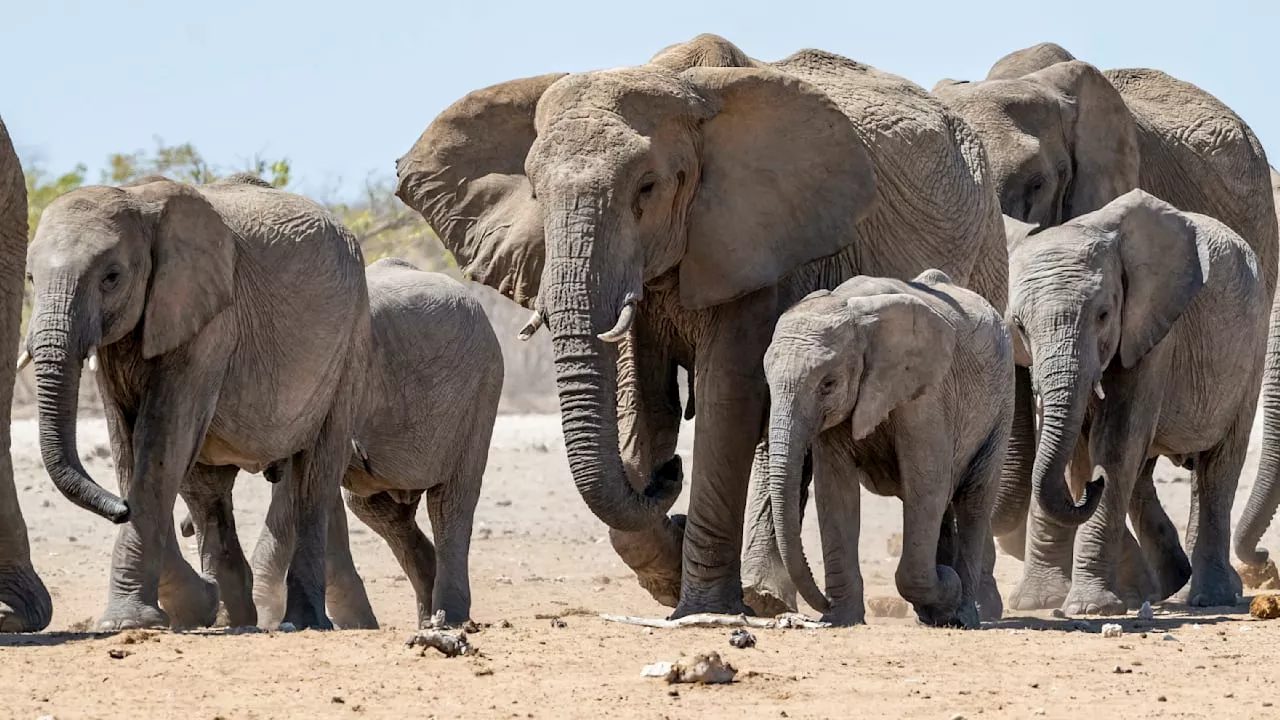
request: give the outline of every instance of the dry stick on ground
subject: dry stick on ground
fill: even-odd
[[[747,627],[767,629],[782,628],[817,629],[832,627],[830,623],[810,620],[798,614],[786,614],[773,618],[759,618],[742,615],[707,614],[696,614],[673,620],[604,614],[599,616],[606,621],[664,629],[687,627]]]

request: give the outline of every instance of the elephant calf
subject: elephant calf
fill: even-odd
[[[351,511],[387,542],[415,591],[419,624],[427,624],[435,610],[444,610],[448,622],[457,624],[470,618],[469,548],[475,512],[503,383],[504,366],[499,342],[479,302],[461,284],[442,274],[420,271],[401,259],[383,259],[368,266],[367,275],[371,314],[372,358],[364,378],[364,418],[358,428],[342,487]],[[216,576],[232,625],[248,624],[231,610],[256,602],[262,625],[273,626],[283,612],[285,575],[290,557],[289,539],[265,532],[254,554],[253,599],[248,598],[250,583],[236,574],[220,574],[215,563],[203,569]],[[334,623],[341,628],[377,628],[362,582],[351,561],[345,515],[339,499],[330,516],[326,601]],[[287,514],[280,490],[297,464],[283,461],[271,469],[281,479],[273,491],[270,515]],[[435,541],[434,547],[416,523],[415,514],[424,495]],[[214,508],[204,508],[210,523],[219,515]],[[201,527],[196,507],[191,508],[197,529]],[[220,500],[230,508],[229,488]],[[194,531],[184,522],[184,535]]]
[[[903,498],[903,551],[896,575],[897,588],[925,624],[977,627],[983,575],[990,576],[995,551],[988,524],[1012,422],[1013,357],[1011,340],[999,313],[979,295],[957,286],[940,270],[928,270],[911,281],[863,276],[852,278],[832,291],[815,291],[781,316],[764,361],[773,404],[769,428],[769,485],[780,556],[805,600],[830,621],[846,625],[864,621],[863,587],[858,560],[860,483],[875,493]],[[799,540],[803,456],[813,444],[816,496],[826,569],[826,595],[816,585]],[[983,595],[983,615],[1000,617],[1000,600],[992,579]],[[940,551],[940,530],[950,529],[952,516],[958,535],[954,558]]]
[[[1255,253],[1242,238],[1217,219],[1180,210],[1141,190],[1132,190],[1094,212],[1010,243],[1011,317],[1018,354],[1031,360],[1033,389],[1042,404],[1040,439],[1031,480],[1038,500],[1052,521],[1078,529],[1069,590],[1028,574],[1013,601],[1037,608],[1043,598],[1061,598],[1067,613],[1113,614],[1145,599],[1119,586],[1122,556],[1146,556],[1157,563],[1147,596],[1182,585],[1186,577],[1170,582],[1187,560],[1175,538],[1149,531],[1155,497],[1134,497],[1135,489],[1148,495],[1156,457],[1163,455],[1192,471],[1193,509],[1187,539],[1191,563],[1190,605],[1203,606],[1234,605],[1240,582],[1229,564],[1231,506],[1245,457],[1263,370],[1269,306],[1268,291]],[[1133,513],[1142,553],[1127,544],[1126,511]],[[1063,479],[1070,462],[1070,487]]]

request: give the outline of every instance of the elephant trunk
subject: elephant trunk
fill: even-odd
[[[1261,397],[1263,417],[1263,435],[1257,472],[1255,482],[1235,533],[1234,548],[1237,558],[1247,565],[1263,565],[1269,560],[1269,552],[1258,545],[1280,506],[1280,367],[1280,362],[1268,358],[1267,370],[1263,378]],[[1267,353],[1274,347],[1280,347],[1280,324],[1272,320]]]
[[[83,343],[72,342],[70,334],[64,329],[70,316],[67,308],[60,308],[38,320],[39,329],[31,334],[30,349],[35,369],[41,455],[47,471],[58,490],[75,504],[116,523],[127,522],[131,511],[124,501],[103,488],[90,478],[79,460],[76,443],[76,424],[81,365],[87,353]],[[40,326],[51,314],[59,317],[57,329]]]
[[[1030,372],[1026,367],[1016,367],[1015,372],[1015,404],[1011,435],[997,495],[991,517],[991,529],[994,536],[1002,536],[1018,528],[1025,519],[1029,509],[1032,487],[1030,480],[1033,470],[1036,451],[1034,400]]]
[[[601,214],[599,205],[588,199],[575,199],[547,213],[548,260],[542,287],[546,302],[547,324],[552,334],[553,351],[566,451],[575,486],[592,512],[612,529],[635,532],[660,523],[680,492],[680,472],[678,462],[655,474],[642,493],[630,485],[620,454],[617,420],[617,346],[599,336],[612,328],[617,329],[620,314],[631,299],[620,292],[616,298],[603,284],[619,274],[609,266],[619,259],[597,248]]]
[[[829,611],[830,604],[823,591],[818,587],[804,552],[800,535],[802,504],[802,470],[809,443],[814,436],[815,422],[806,415],[801,414],[795,396],[789,393],[778,393],[779,397],[774,397],[768,444],[769,460],[768,470],[770,502],[779,554],[787,571],[800,594],[810,606],[821,612]]]
[[[1087,483],[1080,503],[1076,503],[1067,484],[1065,473],[1080,433],[1086,405],[1089,399],[1090,386],[1081,386],[1082,374],[1079,362],[1078,342],[1058,343],[1057,352],[1035,354],[1039,360],[1032,370],[1036,385],[1041,391],[1043,410],[1038,450],[1032,472],[1032,486],[1037,500],[1051,519],[1069,526],[1080,525],[1091,517],[1101,499],[1104,481],[1101,477]]]

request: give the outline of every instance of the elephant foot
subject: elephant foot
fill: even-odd
[[[180,629],[212,626],[216,621],[219,608],[219,594],[215,581],[198,576],[194,576],[181,584],[163,584],[160,591],[160,604],[168,615],[172,629]]]
[[[166,629],[171,626],[170,616],[157,606],[153,606],[131,600],[120,599],[112,601],[99,619],[98,630],[104,632],[116,632],[131,629],[151,628]]]
[[[977,604],[972,599],[961,602],[960,607],[934,606],[919,606],[915,608],[917,617],[920,623],[933,627],[969,629],[979,629],[981,625],[980,613]]]
[[[28,564],[22,566],[0,568],[0,633],[15,633],[38,632],[46,628],[50,621],[52,613],[52,603],[47,589],[38,575]]]
[[[1073,586],[1061,609],[1069,616],[1078,615],[1099,615],[1103,616],[1122,615],[1127,611],[1127,604],[1118,596],[1109,590],[1098,588],[1083,588],[1078,585]]]
[[[627,532],[610,529],[609,534],[612,545],[619,556],[635,573],[640,586],[662,605],[674,608],[679,604],[682,576],[683,533],[686,519],[686,515],[674,515],[653,529],[636,532]]]
[[[1009,598],[1009,607],[1014,610],[1023,611],[1045,610],[1061,608],[1067,597],[1071,588],[1070,582],[1059,577],[1047,578],[1031,578],[1025,577]]]
[[[988,622],[1000,620],[1003,615],[1003,600],[995,581],[994,577],[988,576],[982,579],[977,598],[978,615],[981,621]]]
[[[286,606],[282,625],[289,624],[297,629],[331,630],[335,627],[325,612],[325,594],[324,585],[321,585],[318,591],[311,591],[301,585],[290,582],[286,597]]]
[[[328,612],[334,626],[344,630],[376,630],[379,626],[375,615],[366,597],[355,601],[349,601],[345,599],[339,601],[329,600],[328,605]]]
[[[845,627],[865,624],[865,604],[860,596],[856,601],[847,602],[839,605],[833,604],[829,610],[821,616],[820,620],[834,626]]]
[[[284,621],[285,609],[285,591],[282,584],[255,583],[253,590],[253,599],[255,607],[255,613],[258,619],[258,625],[263,628],[274,628],[278,626]]]
[[[766,617],[775,617],[785,613],[796,612],[797,605],[795,590],[791,590],[789,597],[784,597],[776,590],[760,586],[744,586],[743,591],[744,601],[754,612],[757,616]]]
[[[753,610],[744,603],[739,582],[734,578],[732,582],[723,583],[721,587],[704,591],[685,589],[679,603],[669,618],[676,619],[690,615],[706,613],[715,614],[745,615],[754,616]]]
[[[1192,577],[1186,603],[1192,607],[1231,607],[1236,605],[1242,592],[1238,591],[1233,583],[1233,574],[1235,583],[1239,583],[1239,575],[1228,565],[1226,569],[1210,569],[1197,573]]]
[[[1192,566],[1184,551],[1180,549],[1172,557],[1164,556],[1162,561],[1153,568],[1159,584],[1158,593],[1158,601],[1173,596],[1185,587],[1192,576]],[[1237,583],[1240,578],[1236,575]]]

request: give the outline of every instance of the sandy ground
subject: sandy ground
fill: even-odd
[[[279,717],[922,717],[1084,717],[1104,711],[1107,717],[1280,717],[1280,622],[1251,621],[1244,604],[1230,612],[1187,614],[1174,607],[1159,608],[1153,623],[1125,617],[1122,638],[1103,638],[1098,619],[1086,619],[1087,629],[1049,615],[1011,617],[974,632],[925,629],[909,619],[871,618],[867,627],[833,630],[756,630],[756,648],[732,649],[725,629],[654,630],[605,622],[597,613],[664,616],[610,549],[604,527],[587,510],[570,483],[556,416],[503,416],[495,434],[472,550],[473,617],[492,626],[470,637],[481,655],[451,659],[403,647],[416,622],[412,591],[382,541],[352,517],[352,546],[383,629],[376,631],[228,634],[224,630],[85,635],[104,600],[113,528],[58,497],[40,465],[33,422],[14,422],[15,472],[32,539],[34,561],[53,594],[55,610],[50,632],[29,636],[0,635],[0,717],[258,718]],[[887,539],[900,529],[900,504],[864,493],[862,555],[869,596],[894,595]],[[639,675],[644,664],[715,650],[739,671],[732,686],[673,685]],[[270,492],[260,476],[244,476],[236,489],[236,517],[249,548],[256,538]],[[89,471],[107,486],[114,486],[103,421],[83,419],[79,443]],[[1159,491],[1176,522],[1185,523],[1189,495],[1185,475],[1163,464],[1157,474]],[[1006,596],[1014,587],[1020,563],[1002,556],[997,575]],[[812,559],[821,560],[811,507],[804,537]],[[688,459],[692,440],[687,427],[680,449]],[[1237,516],[1249,489],[1247,481],[1240,487]],[[1274,550],[1280,547],[1276,529],[1265,540]],[[195,563],[193,542],[184,539],[186,556]]]

